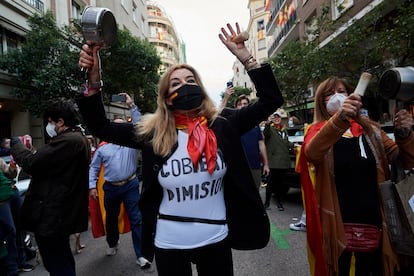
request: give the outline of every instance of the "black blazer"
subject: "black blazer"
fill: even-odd
[[[64,235],[64,236],[88,230],[88,183],[90,156],[90,147],[88,141],[79,129],[69,129],[55,137],[47,144],[42,147],[34,154],[21,143],[14,145],[11,150],[16,161],[23,169],[27,173],[32,176],[21,210],[21,218],[22,228],[40,235],[47,237]]]
[[[271,114],[283,104],[283,99],[279,88],[269,65],[266,65],[248,72],[256,87],[259,100],[245,108],[223,114],[208,125],[214,132],[217,138],[218,148],[223,154],[227,167],[227,172],[224,179],[224,193],[229,231],[229,239],[231,247],[239,250],[258,249],[266,246],[270,236],[270,223],[250,171],[240,140],[240,136],[252,128]],[[166,158],[154,154],[151,142],[137,140],[132,124],[115,124],[106,119],[100,95],[98,94],[93,96],[79,99],[78,105],[88,127],[93,134],[106,141],[142,149],[142,159],[143,187],[140,202],[143,222],[142,233],[142,252],[145,257],[152,260],[156,221],[162,196],[162,189],[156,178]]]

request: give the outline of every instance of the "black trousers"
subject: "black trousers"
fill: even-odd
[[[45,237],[35,234],[35,237],[44,266],[51,276],[76,276],[75,262],[70,245],[69,240],[69,236],[59,237]]]
[[[275,194],[276,200],[279,202],[277,203],[281,202],[287,191],[285,180],[287,169],[280,169],[270,168],[270,177],[266,187],[266,191],[265,202],[266,204],[270,203],[270,198],[271,200],[272,193]]]
[[[226,238],[224,241],[202,247],[193,249],[167,249],[155,248],[155,257],[158,275],[161,276],[193,276],[191,263],[195,264],[199,276],[209,276],[213,275],[228,276],[233,276],[233,270],[232,251]]]

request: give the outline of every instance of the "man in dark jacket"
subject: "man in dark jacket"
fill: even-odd
[[[41,148],[34,154],[23,145],[18,138],[13,138],[11,152],[18,164],[32,177],[22,208],[21,221],[24,229],[34,232],[35,236],[44,265],[51,276],[60,275],[76,275],[75,264],[69,241],[70,234],[86,231],[88,224],[88,175],[90,159],[90,148],[86,138],[77,126],[79,122],[73,103],[65,101],[59,101],[50,105],[45,114],[45,119],[48,123],[45,130],[51,138],[50,142]]]

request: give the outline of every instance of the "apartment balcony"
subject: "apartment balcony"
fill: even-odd
[[[169,48],[173,50],[178,56],[179,49],[178,51],[178,46],[176,42],[170,38],[168,38],[168,35],[161,37],[157,35],[151,35],[147,38],[149,42],[155,46],[160,46],[164,48]]]
[[[43,1],[37,0],[23,0],[21,1],[25,2],[32,7],[42,12],[44,11],[44,5]]]
[[[297,40],[299,37],[299,24],[297,21],[297,15],[296,11],[295,11],[285,24],[280,28],[278,33],[272,37],[276,38],[269,44],[268,49],[268,56],[270,57],[274,55],[278,50],[283,48],[288,42]],[[269,36],[273,35],[270,33],[268,33],[268,37]]]

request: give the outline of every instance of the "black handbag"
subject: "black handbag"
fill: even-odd
[[[407,213],[408,209],[403,206],[410,203],[406,199],[412,197],[414,190],[414,174],[406,175],[400,161],[396,161],[391,164],[391,179],[380,184],[380,187],[386,222],[388,227],[389,237],[393,248],[396,253],[414,257],[414,234],[411,226],[412,222],[412,211]],[[399,194],[399,191],[404,193],[406,194]]]

